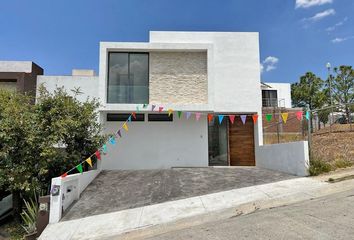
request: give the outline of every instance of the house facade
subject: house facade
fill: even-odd
[[[262,107],[267,108],[267,107],[292,108],[291,95],[291,84],[289,83],[266,83],[262,82],[261,84],[262,96]]]
[[[88,96],[98,97],[101,103],[99,120],[103,125],[105,134],[115,134],[133,111],[136,115],[128,125],[129,131],[122,131],[122,137],[113,145],[108,144],[107,154],[102,161],[102,168],[111,170],[118,169],[153,169],[177,167],[239,166],[256,166],[255,148],[262,144],[262,120],[254,121],[252,116],[262,114],[262,96],[260,84],[260,75],[259,38],[258,33],[220,32],[150,32],[149,42],[100,42],[99,76],[80,76],[76,75],[64,77],[56,76],[38,76],[38,85],[42,84],[50,90],[57,86],[63,86],[68,90],[78,87],[85,94],[78,97],[84,99]],[[234,123],[230,123],[229,115],[235,115]],[[214,115],[213,120],[209,122],[208,114]],[[244,122],[240,119],[241,115],[245,117]],[[220,116],[225,116],[220,121]]]
[[[39,66],[33,62],[29,61],[0,61],[0,89],[4,89],[8,90],[15,91],[22,93],[26,93],[30,94],[34,97],[36,92],[36,88],[37,78],[38,75],[43,75],[43,69]]]

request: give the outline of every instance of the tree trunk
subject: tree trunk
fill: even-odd
[[[22,211],[22,202],[21,192],[18,190],[14,191],[12,191],[13,203],[13,216],[15,220],[15,221],[19,222],[21,221],[21,217],[20,215]]]

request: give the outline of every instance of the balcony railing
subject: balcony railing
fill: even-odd
[[[110,103],[119,103],[126,104],[133,103],[137,104],[148,103],[149,101],[149,87],[147,86],[140,86],[122,85],[116,86],[118,85],[110,85],[108,89],[108,97],[107,102]]]
[[[262,106],[265,107],[285,107],[285,99],[271,98],[263,98],[262,101]]]

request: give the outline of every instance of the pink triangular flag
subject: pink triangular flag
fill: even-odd
[[[159,107],[159,112],[162,112],[163,108],[164,107]]]
[[[229,119],[232,124],[234,123],[235,115],[229,115]]]
[[[303,113],[302,111],[297,111],[299,112],[296,112],[297,119],[300,121],[301,119],[302,121]]]
[[[201,113],[195,113],[196,119],[198,122],[201,116]]]
[[[240,115],[241,120],[244,125],[246,123],[246,119],[247,115]]]

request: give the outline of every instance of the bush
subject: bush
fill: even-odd
[[[332,170],[332,166],[328,163],[321,160],[320,159],[312,158],[310,161],[310,165],[309,172],[311,176],[316,176],[321,174],[324,173],[330,172]]]

